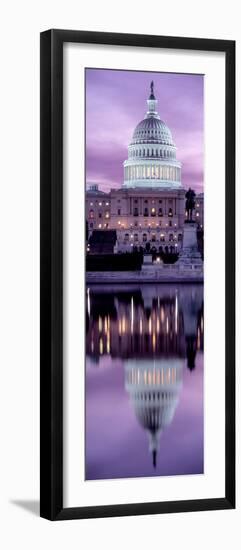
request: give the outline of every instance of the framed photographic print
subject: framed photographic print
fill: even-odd
[[[235,43],[231,41],[60,30],[49,30],[41,34],[41,435],[40,516],[53,520],[224,509],[235,508]]]

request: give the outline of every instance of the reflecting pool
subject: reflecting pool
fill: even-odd
[[[203,473],[203,286],[199,284],[175,285],[101,285],[87,287],[86,312],[86,480],[146,476],[160,476]]]

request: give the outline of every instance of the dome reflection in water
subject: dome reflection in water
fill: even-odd
[[[87,289],[86,335],[86,479],[100,479],[162,475],[203,474],[203,285],[173,285],[111,286],[92,286]]]

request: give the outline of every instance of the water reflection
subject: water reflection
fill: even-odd
[[[182,385],[182,360],[178,359],[164,360],[166,359],[158,359],[157,361],[145,360],[129,360],[125,361],[125,386],[130,396],[132,405],[139,423],[149,434],[149,449],[152,454],[153,467],[156,468],[156,460],[160,442],[160,436],[165,427],[171,423],[179,400],[179,395]]]
[[[184,370],[195,371],[197,354],[202,356],[203,346],[203,285],[180,285],[174,286],[162,285],[122,286],[96,286],[87,289],[86,312],[86,320],[87,334],[86,338],[87,370],[86,400],[87,412],[86,438],[87,450],[86,463],[87,479],[96,479],[106,477],[120,477],[131,475],[155,475],[165,475],[165,471],[170,473],[166,464],[160,464],[157,469],[157,457],[162,432],[172,424],[183,388]],[[92,372],[94,367],[101,371],[115,365],[118,359],[124,374],[123,388],[128,396],[132,411],[139,426],[147,432],[152,459],[149,463],[149,467],[143,462],[143,467],[134,469],[115,464],[107,468],[104,455],[98,456],[95,439],[98,435],[88,422],[88,417],[99,419],[100,410],[106,409],[108,415],[108,395],[100,388],[101,378],[98,378],[98,388],[88,387],[88,373],[90,367]],[[126,420],[122,415],[122,420],[127,432],[130,419]],[[108,434],[108,446],[114,438],[110,428]],[[91,405],[94,391],[98,402],[95,407]],[[120,403],[124,401],[119,382],[118,388]],[[107,381],[110,386],[112,373],[107,373]],[[173,473],[181,473],[179,466],[174,467]],[[199,445],[201,455],[198,463],[202,464],[202,446]],[[95,467],[89,467],[88,462],[95,462]],[[202,407],[202,393],[200,393],[200,411]],[[131,439],[126,447],[131,448]],[[172,449],[176,445],[172,441]],[[112,450],[106,449],[107,454]]]
[[[170,356],[187,357],[187,366],[192,370],[195,366],[195,358],[197,350],[203,350],[203,285],[186,285],[171,289],[167,285],[155,286],[144,285],[142,288],[138,287],[127,289],[123,286],[110,288],[96,287],[87,290],[87,332],[86,345],[87,355],[95,359],[96,365],[98,365],[100,356],[104,354],[110,354],[112,358],[147,357],[157,357]]]

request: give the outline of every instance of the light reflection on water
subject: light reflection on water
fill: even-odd
[[[86,340],[86,479],[93,479],[198,473],[203,473],[203,285],[167,285],[117,286],[92,286],[87,291]]]

